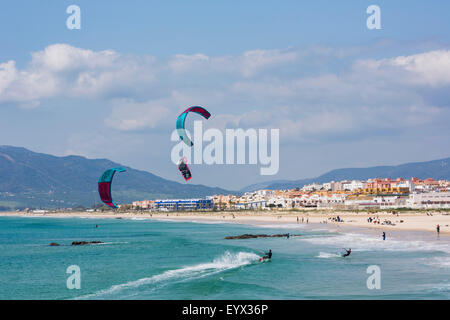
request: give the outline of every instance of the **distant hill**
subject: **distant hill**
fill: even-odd
[[[38,208],[65,208],[77,206],[84,206],[89,207],[95,203],[101,203],[97,190],[97,181],[104,170],[114,167],[121,166],[125,168],[127,172],[115,175],[113,196],[118,203],[129,203],[136,200],[163,198],[176,198],[203,197],[209,195],[234,193],[223,189],[191,184],[182,184],[177,182],[166,180],[151,173],[130,168],[106,159],[89,159],[79,156],[71,156],[61,157],[40,153],[33,152],[24,148],[8,146],[0,146],[0,210],[29,207]]]
[[[262,182],[249,185],[239,190],[242,192],[250,192],[255,190],[259,190],[268,189],[269,186],[275,184],[282,184],[287,183],[291,183],[294,181],[288,180],[272,180],[270,181]]]
[[[322,183],[331,181],[352,180],[366,180],[372,178],[399,178],[409,179],[415,177],[422,179],[429,178],[450,180],[450,157],[443,159],[424,162],[419,162],[403,164],[395,166],[380,166],[364,168],[354,168],[338,169],[330,171],[316,178],[310,178],[291,181],[285,180],[271,181],[257,184],[246,187],[240,190],[245,192],[260,189],[287,189],[300,188],[307,184],[315,182]]]

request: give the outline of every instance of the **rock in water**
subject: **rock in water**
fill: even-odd
[[[72,244],[72,246],[81,245],[97,244],[104,243],[101,241],[73,241]]]
[[[242,234],[244,235],[234,236],[228,236],[224,238],[227,239],[247,239],[260,238],[279,237],[288,237],[288,234],[277,234],[273,235],[261,234],[257,235],[249,234]]]

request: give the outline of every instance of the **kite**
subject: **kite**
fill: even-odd
[[[118,208],[118,206],[113,202],[111,192],[111,187],[113,178],[115,173],[118,172],[123,172],[127,171],[123,168],[119,167],[115,168],[114,168],[106,170],[101,176],[98,182],[98,189],[101,200],[107,205],[112,208]]]
[[[178,116],[176,123],[176,128],[181,140],[186,143],[189,147],[193,146],[193,143],[188,137],[185,130],[185,121],[187,116],[189,112],[193,112],[199,114],[208,120],[211,115],[207,110],[202,107],[198,106],[192,106],[187,109],[182,113]]]

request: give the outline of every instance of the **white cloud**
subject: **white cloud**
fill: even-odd
[[[212,112],[212,118],[204,124],[223,129],[227,127],[254,127],[281,128],[281,134],[292,139],[325,139],[336,134],[354,138],[355,134],[379,130],[400,130],[419,124],[430,124],[448,116],[448,109],[439,108],[418,89],[432,90],[450,85],[450,50],[437,50],[417,54],[381,59],[359,59],[339,70],[316,68],[318,61],[329,60],[338,62],[360,52],[362,48],[335,49],[328,47],[317,47],[282,50],[251,50],[238,55],[208,56],[201,53],[190,55],[181,54],[175,55],[166,60],[158,60],[150,56],[125,56],[112,50],[94,51],[75,47],[65,44],[53,44],[33,54],[30,62],[25,68],[18,70],[13,60],[0,64],[0,102],[13,101],[25,108],[38,107],[40,99],[62,96],[74,99],[84,97],[110,101],[111,112],[105,121],[105,125],[123,131],[135,131],[159,128],[173,129],[173,117],[190,105],[202,105]]]
[[[376,76],[386,78],[391,80],[391,82],[397,81],[400,83],[426,85],[436,87],[445,86],[450,84],[450,50],[436,50],[423,53],[406,56],[400,56],[388,59],[374,60],[364,60],[358,61],[355,65],[356,69],[362,70],[366,70],[368,77]]]
[[[11,60],[5,63],[1,63],[0,66],[0,94],[4,92],[11,84],[17,77],[17,70],[15,66],[15,62]]]
[[[450,84],[450,50],[440,50],[409,56],[403,56],[392,59],[392,64],[396,65],[403,68],[408,71],[412,72],[418,76],[418,81],[433,86],[441,86]]]
[[[153,79],[153,71],[151,66],[154,61],[152,57],[145,57],[141,58],[124,56],[110,50],[100,51],[95,51],[78,48],[65,44],[53,44],[40,51],[31,54],[32,59],[28,65],[21,70],[17,69],[14,60],[0,64],[0,102],[18,102],[27,105],[39,105],[39,99],[48,98],[59,96],[72,97],[86,96],[96,97],[125,89],[132,93],[134,88],[150,83]]]
[[[120,58],[119,54],[111,50],[108,50],[96,52],[91,50],[77,48],[67,44],[55,44],[47,47],[44,50],[32,53],[32,57],[31,68],[39,70],[46,70],[56,72],[75,70],[79,68],[83,69],[88,68],[88,69],[99,68],[109,68],[113,66],[116,61]]]

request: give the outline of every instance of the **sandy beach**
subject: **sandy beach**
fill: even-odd
[[[295,223],[304,224],[333,224],[344,227],[353,227],[373,229],[378,229],[386,231],[423,231],[436,233],[436,226],[440,225],[440,235],[450,235],[450,213],[446,212],[438,212],[430,211],[426,213],[422,212],[417,212],[399,213],[395,215],[387,212],[370,213],[364,212],[342,212],[338,211],[318,212],[312,211],[307,213],[301,212],[278,211],[274,212],[259,211],[213,212],[145,212],[141,213],[137,212],[57,212],[39,213],[5,212],[0,213],[1,216],[44,217],[79,217],[137,219],[142,218],[149,219],[168,220],[191,221],[216,221],[249,224],[271,223],[280,224],[291,224]],[[373,218],[381,223],[368,222],[369,217]],[[335,221],[338,215],[342,222]],[[383,224],[384,221],[390,221],[391,224]]]

